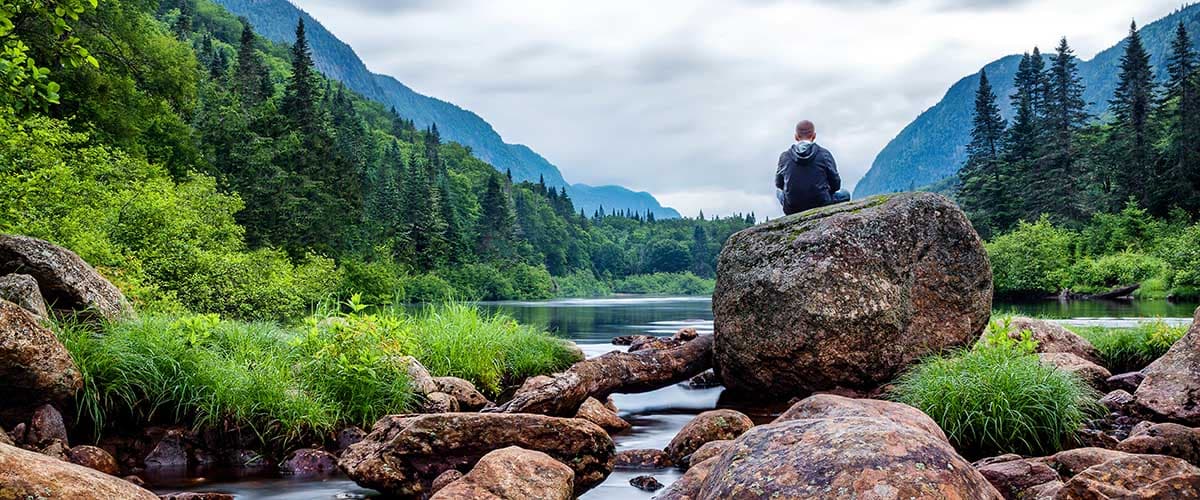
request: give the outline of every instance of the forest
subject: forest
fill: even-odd
[[[206,0],[106,0],[100,9],[95,0],[74,0],[54,9],[40,3],[9,17],[1,73],[7,85],[0,104],[0,188],[10,195],[0,201],[0,232],[40,237],[72,249],[112,279],[143,309],[216,313],[233,318],[287,320],[301,316],[317,302],[360,294],[364,302],[376,304],[446,300],[539,299],[560,296],[597,296],[611,293],[702,294],[711,291],[717,254],[728,235],[755,223],[754,214],[657,220],[652,213],[634,213],[617,206],[588,213],[576,210],[565,190],[519,181],[474,157],[468,147],[442,140],[436,126],[421,130],[397,113],[352,92],[315,70],[302,21],[296,28],[296,44],[286,47],[256,35],[252,25]]]
[[[1131,27],[1119,68],[1118,84],[1107,114],[1089,117],[1073,50],[1064,37],[1051,56],[1044,57],[1037,48],[1023,56],[1010,99],[1016,114],[1009,124],[1002,117],[986,71],[980,78],[967,163],[959,173],[955,196],[988,244],[999,295],[1048,296],[1062,292],[1099,293],[1118,287],[1139,284],[1138,298],[1191,298],[1200,292],[1200,277],[1194,272],[1200,262],[1200,225],[1195,224],[1200,205],[1200,78],[1197,74],[1197,54],[1182,21],[1177,27],[1168,62],[1166,85],[1156,85],[1149,56],[1134,23]]]

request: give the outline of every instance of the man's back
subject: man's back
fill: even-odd
[[[800,141],[780,155],[776,178],[776,188],[783,190],[782,203],[785,214],[788,215],[831,204],[839,200],[834,196],[841,188],[841,180],[836,167],[836,163],[831,153],[826,149],[812,142]]]

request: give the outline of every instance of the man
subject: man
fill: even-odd
[[[795,136],[796,143],[780,156],[775,180],[778,198],[787,216],[807,210],[850,200],[850,192],[841,189],[841,180],[832,154],[826,149],[816,144],[816,135],[815,126],[811,121],[803,120],[796,125]]]

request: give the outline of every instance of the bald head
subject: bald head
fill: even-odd
[[[814,123],[808,120],[803,120],[797,123],[795,131],[795,139],[798,141],[804,140],[813,141],[816,137],[816,132]]]

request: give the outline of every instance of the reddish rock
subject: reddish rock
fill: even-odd
[[[687,457],[687,462],[689,467],[719,456],[732,445],[733,440],[714,440],[706,443],[699,448]]]
[[[9,434],[0,426],[0,444],[4,444],[12,446],[14,443]]]
[[[1098,401],[1111,411],[1121,413],[1127,413],[1133,409],[1136,401],[1133,395],[1126,391],[1118,389],[1110,392]]]
[[[1160,423],[1145,427],[1118,444],[1116,450],[1134,454],[1149,454],[1170,456],[1182,459],[1194,465],[1200,465],[1200,430],[1173,423]]]
[[[25,437],[26,444],[36,447],[42,447],[56,440],[66,443],[68,438],[64,422],[60,412],[51,405],[43,405],[35,410],[29,424]]]
[[[132,308],[119,289],[103,277],[75,253],[42,240],[23,236],[0,235],[0,275],[19,273],[30,275],[37,281],[41,294],[54,308],[82,314],[98,316],[109,320],[133,314]]]
[[[438,392],[434,392],[425,395],[425,401],[422,406],[421,413],[436,414],[458,412],[459,410],[458,401],[446,393]]]
[[[394,359],[394,363],[404,368],[407,372],[409,385],[416,394],[425,395],[439,391],[439,386],[424,366],[415,358],[411,356],[401,356]]]
[[[587,420],[596,424],[610,433],[613,434],[625,431],[631,428],[630,424],[612,412],[601,403],[594,398],[588,398],[580,407],[576,417]]]
[[[168,429],[142,461],[147,469],[182,468],[188,466],[188,455],[184,440],[184,431],[180,429]]]
[[[655,449],[636,449],[622,451],[616,454],[614,464],[615,468],[650,469],[659,469],[672,467],[674,463],[663,450]]]
[[[731,440],[741,435],[754,426],[753,421],[747,416],[737,411],[722,409],[702,413],[686,424],[664,450],[673,463],[682,463],[683,458],[693,453],[706,443],[717,440]]]
[[[1056,469],[1065,477],[1071,477],[1088,468],[1111,460],[1131,456],[1127,453],[1103,448],[1087,447],[1063,451],[1045,459],[1048,465]]]
[[[715,334],[714,359],[721,379],[730,390],[780,400],[835,388],[871,389],[889,382],[910,366],[931,354],[971,343],[983,331],[992,313],[992,273],[983,243],[961,210],[951,200],[933,193],[910,193],[873,197],[776,219],[730,236],[720,255],[713,304]]]
[[[1126,499],[1161,499],[1200,498],[1200,469],[1178,458],[1155,455],[1131,455],[1113,459],[1085,469],[1067,481],[1056,497],[1061,500]]]
[[[338,432],[336,441],[337,449],[340,452],[361,441],[365,437],[367,433],[361,429],[355,426],[351,426],[343,429]]]
[[[655,500],[692,500],[700,498],[702,488],[718,459],[714,458],[705,461],[692,464],[684,475],[655,496]]]
[[[1103,367],[1071,353],[1052,352],[1037,354],[1042,364],[1048,364],[1060,370],[1073,374],[1090,386],[1098,390],[1104,389],[1107,385],[1106,380],[1111,377],[1111,373]]]
[[[681,345],[686,342],[680,339],[672,338],[649,337],[649,338],[634,340],[630,346],[627,352],[635,352],[645,350],[660,350],[671,349]]]
[[[618,346],[631,346],[634,342],[641,341],[648,341],[653,340],[657,337],[646,335],[629,335],[627,336],[620,336],[614,337],[611,341],[612,344]]]
[[[68,453],[69,447],[65,441],[58,439],[52,439],[41,447],[40,452],[41,454],[64,461],[69,461]]]
[[[1021,495],[1021,500],[1055,500],[1058,494],[1066,483],[1056,480],[1029,488]]]
[[[1134,394],[1139,405],[1148,411],[1166,420],[1187,423],[1193,425],[1200,425],[1200,368],[1200,326],[1200,308],[1192,325],[1185,336],[1174,343],[1167,353],[1144,369],[1145,378]]]
[[[855,399],[829,394],[819,394],[804,399],[794,404],[774,421],[776,422],[803,419],[842,417],[882,418],[926,432],[943,441],[949,442],[941,428],[928,416],[916,408],[900,403],[870,399]]]
[[[434,494],[443,489],[448,485],[461,478],[465,475],[458,470],[450,469],[437,476],[433,482],[430,489],[430,493]]]
[[[37,282],[32,276],[21,274],[0,275],[0,299],[16,304],[40,318],[49,318],[48,309],[38,288]]]
[[[694,388],[710,388],[722,385],[714,370],[709,370],[693,377],[689,381],[689,385]]]
[[[9,499],[108,499],[135,500],[158,500],[156,495],[131,483],[95,470],[11,446],[0,444],[0,498]]]
[[[641,490],[652,492],[657,491],[663,488],[663,485],[655,477],[647,475],[637,476],[629,481],[630,485]]]
[[[55,334],[41,325],[40,321],[33,314],[10,302],[0,300],[0,402],[0,424],[13,425],[28,420],[35,409],[46,404],[60,406],[73,397],[82,386],[82,378],[70,355],[58,340]],[[0,235],[0,243],[6,237]]]
[[[235,496],[230,494],[211,492],[184,492],[182,493],[171,493],[162,495],[158,498],[162,500],[234,500]]]
[[[472,383],[464,379],[453,377],[435,377],[434,380],[439,387],[439,391],[447,394],[457,400],[459,408],[463,411],[477,411],[485,407],[491,403],[483,394],[478,391]]]
[[[297,476],[325,476],[335,474],[338,470],[337,459],[334,455],[323,450],[313,449],[299,449],[291,453],[284,462],[280,464],[281,473]]]
[[[344,452],[339,462],[340,467],[358,484],[395,496],[419,496],[427,494],[432,481],[445,470],[470,468],[486,454],[497,449],[513,446],[544,453],[570,466],[574,473],[575,494],[581,494],[604,480],[613,468],[614,443],[603,429],[589,421],[527,414],[485,413],[449,413],[445,414],[410,416],[388,416],[377,422],[367,437]]]
[[[1021,340],[1023,331],[1029,331],[1033,340],[1037,342],[1037,353],[1064,353],[1071,354],[1097,365],[1103,366],[1103,361],[1098,351],[1089,341],[1054,322],[1024,317],[1012,317],[1010,324],[1009,336],[1015,340]]]
[[[952,498],[982,500],[1002,498],[995,488],[948,444],[927,432],[887,420],[875,418],[838,417],[819,419],[793,420],[756,427],[742,435],[716,459],[712,469],[721,473],[708,475],[699,498],[795,498],[818,499],[867,498]]]
[[[1111,390],[1123,390],[1132,394],[1135,392],[1145,378],[1145,374],[1139,371],[1115,375],[1106,380],[1106,383]]]
[[[675,340],[688,341],[693,340],[699,336],[697,329],[693,327],[685,327],[678,330],[671,338]]]
[[[114,457],[104,450],[94,446],[82,445],[74,447],[67,451],[68,460],[72,463],[114,476],[120,473],[119,467]]]
[[[1042,484],[1060,480],[1058,473],[1044,463],[1039,461],[1026,459],[1019,459],[982,466],[977,469],[1007,500],[1017,500],[1028,489]]]
[[[431,498],[435,500],[569,500],[574,498],[574,473],[571,468],[544,453],[513,447],[508,447],[493,451],[483,456],[471,470],[461,478],[447,485]]]

